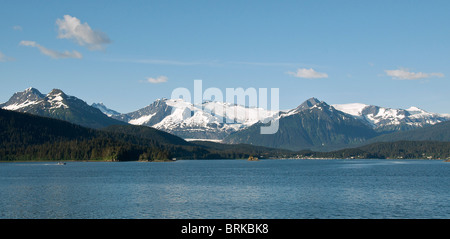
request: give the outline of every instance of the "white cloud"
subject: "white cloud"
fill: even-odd
[[[5,55],[1,52],[0,53],[0,62],[12,61],[15,59],[11,57],[9,57]]]
[[[389,76],[393,77],[393,79],[402,80],[415,80],[433,77],[444,77],[444,74],[442,73],[435,73],[411,72],[407,69],[402,68],[395,70],[385,70],[386,74]]]
[[[267,67],[265,66],[274,67],[280,67],[278,66],[287,67],[297,66],[302,63],[286,62],[253,62],[237,61],[228,62],[231,64],[245,65],[256,66],[260,66]]]
[[[162,65],[186,66],[195,66],[199,65],[210,66],[217,66],[224,65],[218,61],[184,61],[172,60],[152,59],[107,59],[108,61],[119,62],[141,63],[143,64]]]
[[[23,46],[27,46],[34,47],[38,48],[42,54],[49,56],[55,59],[70,58],[75,58],[80,59],[82,58],[82,54],[74,50],[75,51],[70,52],[68,51],[60,52],[49,49],[42,46],[33,41],[21,41],[19,45]]]
[[[168,81],[168,77],[164,76],[159,76],[155,78],[150,77],[146,79],[147,82],[155,84],[159,83],[163,83]]]
[[[64,15],[63,19],[57,19],[56,23],[58,27],[58,38],[67,39],[72,39],[77,43],[82,46],[87,46],[91,50],[102,50],[105,48],[105,44],[109,44],[111,42],[109,38],[105,33],[98,31],[92,30],[90,26],[86,23],[81,24],[80,20],[78,18],[68,15]]]
[[[15,30],[18,31],[22,31],[22,27],[20,25],[16,25],[12,27],[14,31]]]
[[[319,72],[317,72],[313,69],[312,68],[308,69],[304,68],[299,68],[301,69],[297,69],[297,72],[289,72],[287,73],[295,77],[302,78],[313,79],[324,78],[328,78],[328,74]]]

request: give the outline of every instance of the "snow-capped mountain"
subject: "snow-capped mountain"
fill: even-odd
[[[234,104],[219,102],[203,102],[202,106],[197,106],[179,99],[167,99],[163,98],[155,101],[147,107],[141,109],[130,113],[118,115],[113,115],[110,117],[132,124],[150,126],[176,135],[188,139],[223,139],[234,133],[245,129],[259,122],[267,122],[272,119],[279,119],[298,114],[305,110],[315,109],[325,111],[339,111],[369,126],[378,132],[383,133],[402,130],[407,130],[448,120],[450,120],[448,116],[431,113],[412,107],[406,110],[398,109],[393,109],[362,104],[352,104],[330,105],[315,98],[311,98],[307,100],[294,109],[283,111],[271,111],[258,108],[250,108]],[[237,117],[230,118],[233,114]]]
[[[336,109],[326,103],[315,98],[310,98],[296,108],[285,112],[281,113],[278,119],[279,123],[278,131],[274,134],[260,134],[260,128],[263,124],[257,123],[228,136],[222,141],[226,143],[243,143],[269,147],[290,149],[290,150],[313,149],[317,150],[330,149],[335,149],[342,146],[354,143],[360,143],[377,135],[371,127],[352,116]]]
[[[76,124],[92,128],[100,128],[112,125],[122,125],[126,123],[108,117],[96,108],[90,106],[82,100],[76,97],[67,95],[62,91],[58,89],[54,89],[46,95],[42,94],[36,88],[29,88],[22,92],[17,92],[5,103],[0,105],[0,107],[4,109],[27,113],[64,120]]]
[[[330,106],[327,104],[326,103],[319,100],[313,97],[305,101],[297,107],[293,109],[280,112],[279,118],[280,117],[285,117],[296,114],[302,111],[307,109],[311,109],[317,107],[323,107],[324,105],[324,104],[320,104],[322,103],[325,103],[325,105],[325,107],[329,109]]]
[[[236,142],[255,143],[257,138],[255,129],[272,119],[279,120],[281,135],[277,133],[278,137],[271,146],[283,144],[289,148],[298,148],[292,142],[303,141],[305,145],[316,146],[340,143],[360,141],[373,136],[370,130],[374,130],[379,134],[411,129],[450,120],[450,115],[430,113],[415,107],[411,107],[407,109],[394,109],[357,103],[353,104],[339,104],[331,105],[314,98],[310,98],[294,109],[282,111],[272,111],[259,108],[251,108],[229,103],[208,101],[198,105],[178,99],[158,99],[148,106],[130,113],[122,114],[107,107],[103,103],[89,105],[77,97],[67,95],[62,91],[56,88],[46,95],[33,88],[29,88],[24,91],[15,93],[6,103],[0,104],[0,108],[60,119],[91,128],[100,128],[112,125],[123,125],[128,124],[148,126],[171,133],[186,139],[198,139],[219,140],[228,139],[224,142]],[[263,143],[269,142],[265,135]],[[237,135],[242,135],[241,140]],[[299,129],[304,130],[300,134]],[[232,140],[230,135],[234,135]]]
[[[403,130],[407,130],[428,125],[432,125],[449,120],[448,115],[443,115],[434,113],[430,113],[416,107],[411,107],[407,109],[395,109],[357,103],[350,104],[336,104],[332,106],[337,109],[362,120],[370,125],[379,132],[389,132]]]
[[[103,113],[110,117],[112,116],[116,116],[122,114],[114,110],[110,109],[107,107],[102,103],[93,103],[91,106],[96,108],[100,110]]]
[[[4,104],[0,105],[3,109],[24,112],[28,112],[38,108],[46,109],[51,110],[55,110],[59,108],[68,108],[64,101],[72,97],[65,95],[61,90],[53,89],[48,95],[44,95],[34,88],[29,88],[22,92],[17,92]]]
[[[188,139],[221,139],[234,132],[251,125],[259,121],[275,116],[278,112],[265,110],[260,108],[250,108],[234,104],[219,102],[204,102],[199,106],[194,105],[181,99],[164,99],[157,100],[150,105],[139,110],[130,113],[113,116],[111,117],[136,125],[144,125],[153,127],[179,136]]]
[[[140,125],[151,126],[159,122],[167,116],[171,114],[171,108],[166,103],[166,99],[159,99],[151,104],[143,108],[133,112],[124,114],[114,115],[113,114],[112,118],[116,119],[136,125]]]
[[[22,92],[17,92],[13,94],[13,95],[6,103],[0,104],[0,107],[7,110],[18,110],[33,105],[42,100],[42,99],[46,96],[42,94],[36,89],[31,87]]]

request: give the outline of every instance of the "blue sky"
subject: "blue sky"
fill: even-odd
[[[225,92],[225,88],[280,88],[280,109],[294,108],[308,98],[315,97],[330,104],[363,103],[395,108],[407,108],[415,106],[431,112],[450,113],[450,13],[450,1],[360,1],[199,1],[16,1],[3,0],[0,9],[0,101],[5,103],[14,92],[34,87],[47,94],[55,87],[91,103],[102,102],[110,108],[126,113],[142,108],[159,98],[170,97],[172,90],[178,87],[193,89],[193,80],[202,79],[204,88],[217,87]]]

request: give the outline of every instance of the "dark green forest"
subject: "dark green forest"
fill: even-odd
[[[450,142],[426,141],[397,141],[395,142],[379,142],[360,147],[346,149],[330,152],[315,152],[306,150],[297,152],[296,157],[303,158],[319,158],[360,159],[450,159]]]
[[[64,121],[22,113],[0,110],[0,160],[104,160],[113,161],[134,160],[147,158],[151,158],[157,160],[167,159],[170,157],[169,150],[155,140],[149,139],[143,139],[125,134],[111,133],[101,131],[87,128]]]
[[[128,125],[124,126],[111,126],[101,130],[87,128],[60,120],[0,109],[0,160],[4,161],[29,160],[90,160],[113,161],[133,161],[140,160],[144,161],[169,160],[174,158],[181,159],[243,159],[256,154],[262,157],[276,157],[281,150],[269,149],[261,147],[246,145],[235,145],[224,147],[214,147],[201,142],[191,143],[171,134],[148,127]]]

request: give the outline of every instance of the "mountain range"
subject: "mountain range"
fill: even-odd
[[[109,117],[96,108],[89,105],[84,101],[76,97],[67,95],[63,91],[58,89],[54,89],[49,93],[45,95],[34,88],[29,88],[22,92],[16,92],[7,102],[0,104],[0,108],[10,110],[63,120],[86,127],[93,128],[102,128],[111,125],[125,125],[127,123]]]
[[[55,161],[66,160],[137,161],[151,161],[181,159],[242,159],[249,158],[255,155],[261,158],[344,158],[361,159],[374,158],[381,159],[385,158],[396,159],[450,159],[450,142],[447,138],[450,133],[450,122],[441,123],[428,127],[425,133],[430,136],[437,131],[446,134],[447,142],[432,141],[428,140],[411,141],[379,142],[359,147],[327,152],[315,152],[310,150],[294,151],[283,150],[245,144],[225,144],[203,141],[189,142],[168,133],[147,126],[121,125],[110,126],[102,130],[90,129],[65,121],[23,113],[0,109],[0,160],[5,161],[28,160],[46,160]],[[420,137],[425,128],[398,133],[407,133],[406,137]]]
[[[243,129],[256,123],[261,120],[276,116],[277,112],[265,110],[260,108],[247,108],[243,106],[228,103],[207,101],[198,106],[180,99],[163,99],[159,99],[147,106],[134,112],[111,116],[112,118],[126,122],[130,124],[149,126],[174,134],[187,139],[204,139],[221,140],[232,133]]]
[[[338,110],[324,102],[312,97],[296,108],[287,112],[281,113],[278,119],[279,123],[279,130],[274,134],[260,134],[259,129],[264,124],[260,122],[226,137],[223,141],[225,143],[245,143],[277,148],[283,148],[293,150],[309,149],[318,150],[330,150],[352,144],[361,143],[377,135],[374,129],[360,120],[350,115]]]
[[[29,88],[24,91],[15,93],[7,102],[0,104],[0,108],[63,120],[90,128],[101,129],[114,125],[132,125],[147,126],[164,131],[188,140],[213,140],[231,144],[250,144],[260,146],[293,150],[311,149],[321,151],[334,150],[362,144],[384,136],[384,141],[392,134],[430,127],[450,119],[449,115],[430,113],[415,107],[411,107],[407,109],[395,109],[358,103],[352,104],[338,104],[330,105],[315,98],[310,98],[294,109],[281,111],[272,111],[259,108],[253,108],[229,103],[209,101],[204,102],[200,105],[194,105],[181,99],[159,99],[141,109],[128,113],[120,113],[107,107],[101,103],[96,103],[89,105],[84,101],[76,97],[67,95],[59,89],[54,89],[46,95],[42,94],[36,88]],[[279,129],[277,133],[270,135],[260,135],[260,127],[270,120],[276,120],[279,124]]]
[[[450,118],[449,115],[443,115],[434,113],[430,113],[416,107],[411,107],[407,109],[395,109],[357,103],[351,104],[336,104],[332,106],[336,109],[351,115],[367,123],[378,132],[385,133],[408,130],[438,123],[446,121]]]

